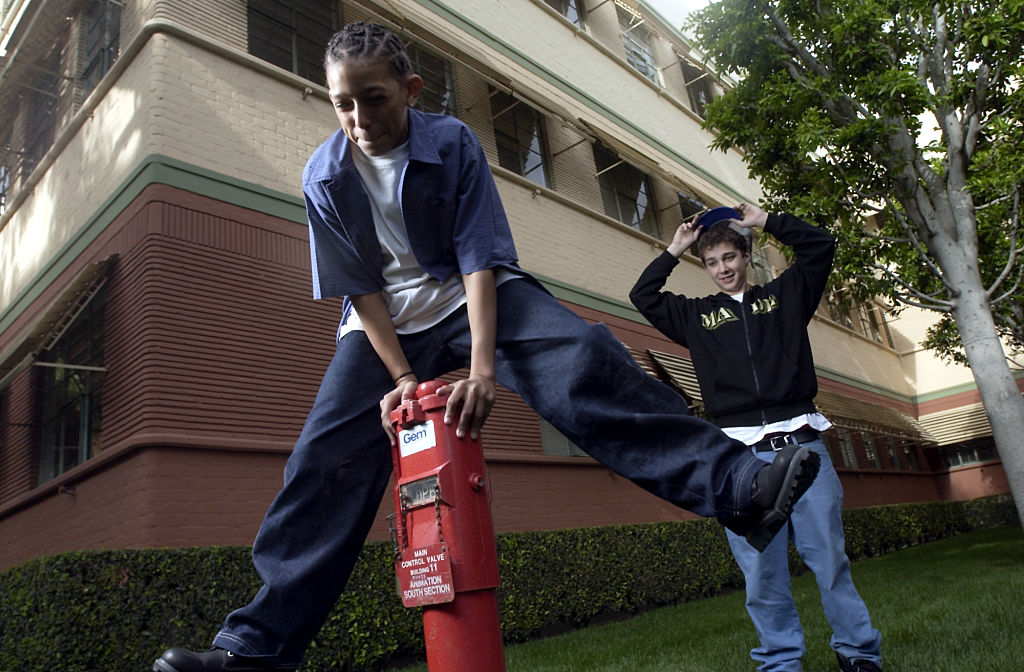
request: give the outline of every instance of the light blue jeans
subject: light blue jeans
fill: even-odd
[[[867,608],[854,586],[845,546],[841,515],[843,494],[842,486],[821,439],[805,443],[821,456],[821,466],[815,481],[797,503],[787,526],[783,528],[762,553],[758,553],[744,538],[727,530],[729,544],[746,581],[746,605],[761,645],[751,650],[751,657],[762,664],[756,669],[762,672],[800,672],[805,643],[800,621],[792,595],[788,562],[788,543],[792,539],[803,561],[814,573],[819,589],[825,615],[833,631],[830,644],[835,651],[850,659],[868,659],[881,666],[880,633],[872,626]],[[768,451],[755,453],[762,461],[771,462],[776,453]]]

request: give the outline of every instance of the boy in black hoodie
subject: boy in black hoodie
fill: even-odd
[[[791,537],[805,563],[815,572],[826,616],[834,632],[830,643],[844,672],[869,672],[881,670],[880,635],[871,624],[868,612],[852,582],[841,522],[842,492],[840,482],[818,433],[832,426],[814,405],[817,385],[807,328],[824,291],[833,260],[834,241],[829,234],[790,215],[773,215],[745,202],[736,208],[716,208],[679,226],[668,249],[647,267],[630,293],[631,301],[657,329],[689,349],[708,414],[727,434],[749,445],[756,456],[770,463],[783,446],[805,444],[821,457],[818,478],[794,507],[790,521],[761,553],[728,529],[729,544],[747,582],[747,607],[761,644],[750,652],[762,671],[800,672],[805,645],[791,591],[788,567],[788,544]],[[759,226],[795,251],[795,261],[789,269],[763,287],[749,284],[745,273],[750,262],[750,228]],[[703,267],[722,292],[701,299],[660,291],[681,256],[696,240]]]

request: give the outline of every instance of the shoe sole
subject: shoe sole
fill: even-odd
[[[747,541],[759,552],[763,551],[786,522],[790,515],[795,504],[814,481],[820,465],[820,456],[806,446],[801,446],[788,466],[783,484],[771,509],[766,510],[754,529],[746,535]]]
[[[161,659],[156,659],[152,667],[152,672],[179,672],[178,669]],[[299,667],[288,667],[270,668],[265,667],[261,668],[247,668],[254,672],[295,672]],[[240,672],[245,672],[245,668],[234,668]]]

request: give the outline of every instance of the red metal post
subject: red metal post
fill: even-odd
[[[396,569],[403,604],[408,607],[422,606],[428,669],[432,672],[505,672],[496,590],[500,581],[490,505],[491,495],[479,440],[456,437],[455,427],[443,424],[446,399],[435,394],[445,381],[435,380],[419,384],[416,399],[403,403],[389,417],[398,437],[392,448],[395,476],[394,496],[397,545]]]

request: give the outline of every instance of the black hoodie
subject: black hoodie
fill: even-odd
[[[780,276],[763,287],[754,285],[744,294],[742,304],[725,293],[695,299],[660,290],[679,261],[665,251],[646,268],[629,294],[633,305],[662,333],[689,349],[706,407],[714,422],[723,427],[765,425],[816,411],[813,400],[817,392],[817,382],[807,331],[807,327],[821,299],[833,261],[835,241],[828,233],[789,215],[769,214],[763,230],[794,249],[795,262]]]

